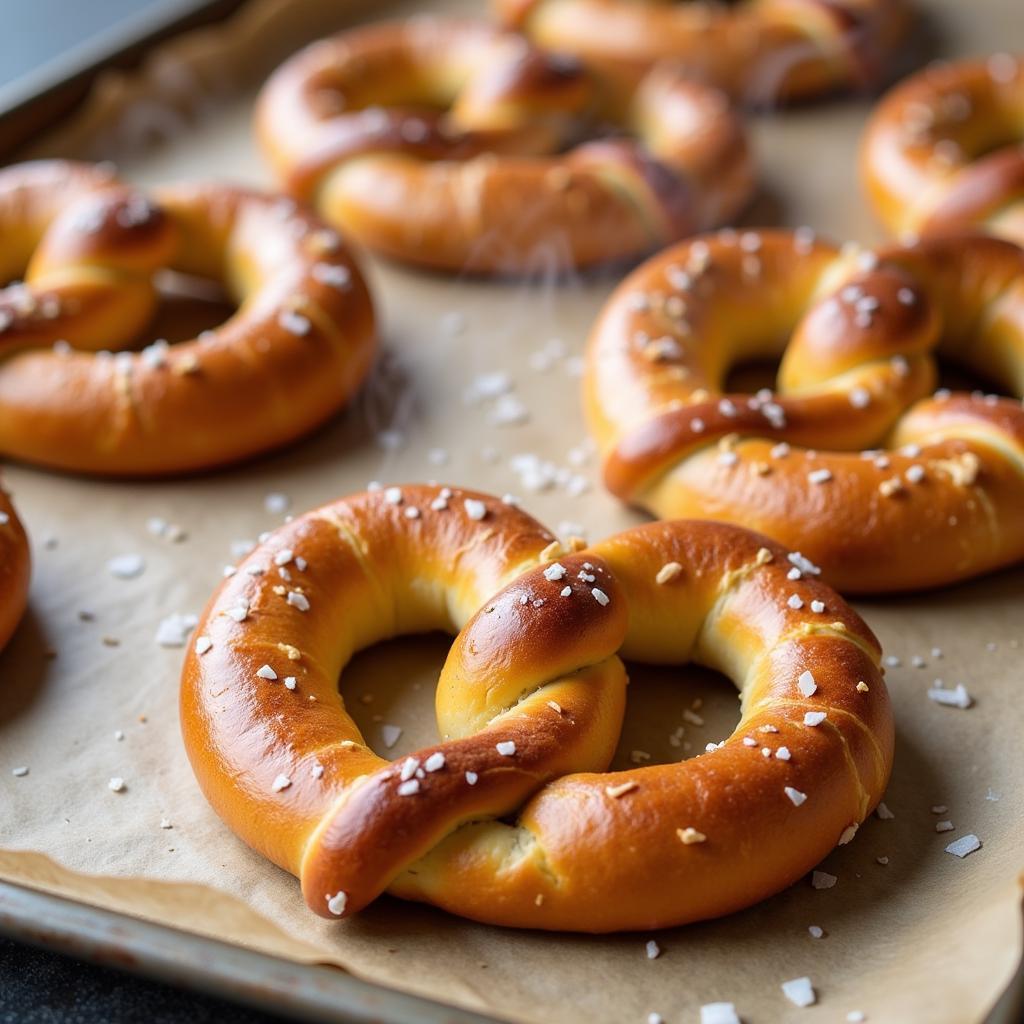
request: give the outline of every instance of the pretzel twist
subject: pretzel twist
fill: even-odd
[[[844,592],[887,591],[939,585],[1011,564],[1024,556],[1024,408],[1011,398],[936,391],[936,355],[957,362],[1019,396],[1024,394],[1024,251],[1007,242],[983,237],[950,237],[871,253],[837,249],[804,232],[725,232],[670,248],[636,270],[613,294],[592,331],[583,386],[588,419],[603,453],[605,483],[618,496],[666,518],[695,517],[741,522],[807,553]],[[727,372],[741,361],[781,357],[777,393],[726,394]]]
[[[367,246],[397,259],[438,268],[490,272],[576,267],[635,257],[689,233],[727,221],[748,201],[754,178],[742,126],[718,91],[687,81],[680,73],[664,69],[625,90],[615,88],[570,60],[545,54],[518,37],[480,22],[418,18],[350,31],[311,46],[285,63],[270,79],[259,97],[256,122],[261,145],[282,185]],[[584,141],[610,124],[618,135]]]
[[[495,7],[505,23],[518,28],[546,49],[573,54],[631,80],[662,59],[680,63],[691,76],[706,80],[747,103],[763,105],[813,96],[841,88],[869,88],[883,77],[911,21],[903,0],[762,0],[725,4],[701,2],[669,3],[646,0],[495,0]]]
[[[30,548],[27,536],[7,493],[0,489],[0,649],[6,646],[24,614],[27,603],[31,566]]]
[[[11,166],[0,173],[0,280],[24,274],[24,282],[0,291],[0,453],[60,469],[115,475],[155,475],[197,470],[249,457],[295,439],[323,422],[348,399],[367,374],[374,349],[374,316],[366,286],[336,233],[288,200],[219,185],[181,185],[154,190],[152,199],[118,182],[109,171],[87,165],[50,161]],[[180,344],[155,343],[141,352],[125,351],[150,320],[160,299],[153,275],[165,268],[221,281],[240,308],[222,327]]]
[[[862,146],[861,169],[868,195],[883,224],[898,237],[926,235],[978,228],[1024,244],[1024,67],[1020,59],[1004,54],[986,59],[937,64],[903,81],[880,102],[869,123]]]
[[[700,522],[655,523],[629,530],[585,550],[565,550],[531,517],[486,495],[438,487],[408,486],[342,499],[282,527],[225,582],[202,616],[198,642],[182,670],[181,715],[186,747],[200,785],[217,812],[251,846],[299,878],[309,907],[325,917],[352,914],[385,890],[496,925],[599,932],[664,926],[714,916],[751,904],[791,883],[852,834],[882,795],[892,764],[893,726],[875,638],[851,609],[815,578],[805,559],[738,527]],[[621,657],[668,664],[695,662],[726,672],[739,686],[743,710],[735,734],[707,754],[678,763],[605,774],[621,731],[626,679]],[[354,651],[394,635],[437,629],[458,633],[438,682],[436,709],[441,741],[393,764],[369,750],[339,696],[337,678]]]

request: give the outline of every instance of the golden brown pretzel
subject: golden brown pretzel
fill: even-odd
[[[0,649],[5,647],[23,615],[27,601],[30,578],[30,550],[27,536],[6,492],[0,490]]]
[[[935,354],[950,358],[1019,396],[1024,394],[1024,251],[1011,243],[984,237],[949,237],[871,253],[837,249],[804,232],[724,232],[667,249],[636,270],[613,294],[592,331],[584,383],[588,420],[603,452],[605,484],[616,494],[665,518],[696,516],[743,523],[802,551],[822,566],[830,583],[845,591],[887,591],[938,585],[1013,563],[1024,556],[1024,410],[1018,400],[936,391]],[[726,376],[739,362],[782,356],[777,393],[726,394]]]
[[[262,146],[284,187],[369,247],[398,259],[438,268],[493,272],[575,267],[635,257],[685,235],[727,221],[745,204],[752,190],[753,175],[742,127],[720,94],[666,69],[625,90],[614,89],[570,60],[543,54],[520,37],[479,22],[418,18],[351,31],[312,45],[285,63],[267,82],[257,106],[257,129]],[[618,127],[619,135],[588,142],[583,140],[606,122]]]
[[[659,60],[677,61],[693,76],[704,79],[743,101],[760,105],[812,96],[839,88],[866,88],[883,76],[910,20],[903,0],[749,0],[727,4],[702,2],[674,3],[661,0],[496,0],[495,6],[505,22],[522,30],[543,47],[575,55],[633,78]]]
[[[24,274],[24,283],[0,289],[0,454],[61,469],[116,475],[153,475],[197,470],[245,458],[296,439],[324,421],[348,399],[367,373],[375,347],[374,315],[366,285],[336,233],[286,199],[219,185],[180,185],[154,190],[152,199],[118,182],[106,168],[57,161],[18,164],[0,171],[0,281]],[[240,308],[225,324],[190,341],[170,346],[158,342],[139,352],[109,352],[132,344],[159,302],[152,275],[163,267],[221,281]]]
[[[936,64],[900,83],[880,103],[869,123],[862,148],[862,175],[870,198],[883,224],[897,236],[924,235],[977,227],[1024,244],[1024,65],[1020,58],[1002,54],[985,59]]]
[[[499,925],[600,932],[665,926],[726,913],[757,901],[793,882],[853,833],[882,795],[892,764],[893,726],[876,640],[856,614],[818,580],[804,558],[739,527],[702,522],[653,523],[622,533],[584,550],[565,550],[529,516],[487,495],[430,486],[407,486],[350,497],[309,513],[280,529],[245,561],[208,604],[182,673],[181,713],[186,749],[207,799],[243,840],[300,879],[308,906],[326,918],[356,912],[384,890]],[[698,662],[729,674],[741,691],[742,717],[733,735],[699,758],[604,775],[616,746],[624,708],[626,676],[619,656],[657,663]],[[458,633],[439,680],[436,704],[441,741],[399,762],[390,763],[369,750],[338,694],[338,676],[354,651],[394,635],[437,629]]]

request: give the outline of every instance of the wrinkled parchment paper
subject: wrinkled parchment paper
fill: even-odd
[[[860,604],[898,665],[887,670],[899,724],[896,769],[886,801],[895,818],[868,820],[853,843],[831,854],[820,868],[838,877],[834,888],[815,890],[808,879],[744,914],[657,935],[661,956],[647,959],[644,935],[594,937],[502,932],[387,898],[343,925],[307,913],[295,882],[238,843],[206,805],[195,786],[179,740],[176,703],[180,650],[158,647],[154,635],[165,616],[199,612],[238,542],[279,524],[284,500],[297,512],[377,480],[436,478],[522,496],[528,509],[557,530],[597,537],[640,521],[602,492],[578,408],[579,357],[588,325],[614,282],[613,276],[532,284],[465,282],[366,261],[382,314],[385,351],[374,378],[352,407],[327,429],[287,451],[215,476],[153,484],[98,483],[11,465],[5,474],[33,540],[36,566],[29,613],[0,663],[0,877],[300,961],[335,963],[367,979],[516,1021],[641,1022],[654,1010],[670,1021],[697,1021],[701,1003],[731,1001],[748,1024],[785,1020],[836,1021],[859,1009],[873,1022],[981,1021],[1019,961],[1024,707],[1019,701],[1024,569],[936,593]],[[144,183],[208,176],[257,183],[268,180],[248,134],[252,87],[280,58],[311,37],[354,20],[357,4],[259,0],[226,27],[179,40],[156,52],[142,76],[104,80],[87,108],[33,152],[116,159],[128,177]],[[746,223],[810,224],[839,238],[875,239],[855,175],[855,151],[868,103],[839,100],[753,121],[764,189]],[[732,731],[739,709],[731,687],[705,672],[635,670],[618,765],[636,748],[666,761],[697,752]],[[429,636],[396,642],[357,656],[341,685],[369,741],[384,751],[384,725],[401,727],[396,756],[433,739],[432,688],[448,642]],[[1019,38],[1020,14],[1015,3],[931,0],[917,39],[933,55],[984,52]],[[941,707],[925,696],[935,679],[965,683],[975,703],[968,711]],[[814,983],[818,1005],[798,1010],[784,999],[779,983],[805,975]],[[106,563],[125,554],[142,555],[146,569],[134,579],[113,578]],[[971,832],[984,847],[962,861],[943,851],[948,842]],[[413,4],[364,4],[361,14],[410,13]],[[701,726],[682,717],[699,697]],[[152,517],[170,524],[161,537],[152,532]]]

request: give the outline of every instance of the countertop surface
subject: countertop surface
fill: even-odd
[[[35,949],[0,938],[0,1024],[172,1024],[280,1024],[281,1018],[109,969],[95,966],[60,955]]]

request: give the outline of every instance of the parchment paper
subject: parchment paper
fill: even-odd
[[[35,572],[29,614],[0,662],[0,877],[298,960],[335,963],[368,979],[517,1021],[640,1022],[655,1010],[671,1022],[696,1021],[701,1003],[731,1000],[747,1022],[840,1020],[859,1009],[873,1022],[980,1021],[1019,961],[1024,707],[1019,699],[1024,572],[1020,569],[931,595],[862,603],[861,609],[899,665],[888,672],[898,723],[897,761],[887,801],[896,818],[868,820],[853,843],[830,855],[821,867],[839,878],[833,889],[815,890],[807,880],[746,913],[657,935],[661,956],[647,960],[644,934],[601,938],[497,931],[386,897],[349,923],[328,924],[305,911],[296,882],[247,850],[209,810],[196,788],[180,744],[176,708],[180,650],[159,648],[154,632],[168,614],[198,612],[232,557],[232,541],[254,538],[283,517],[264,508],[267,494],[285,494],[296,512],[378,480],[435,478],[521,496],[528,509],[553,527],[597,537],[640,521],[601,491],[580,415],[577,377],[585,332],[615,277],[524,284],[460,281],[366,261],[384,323],[385,351],[373,381],[330,428],[285,452],[215,476],[150,484],[99,483],[11,465],[5,474],[34,542]],[[177,41],[159,52],[141,77],[106,80],[76,120],[36,146],[34,153],[116,158],[127,176],[144,183],[208,176],[265,184],[265,172],[249,138],[250,86],[303,40],[352,20],[354,5],[260,0],[226,27]],[[765,190],[746,222],[801,224],[865,242],[876,237],[860,196],[853,159],[868,103],[842,99],[754,121]],[[700,672],[635,670],[619,763],[637,748],[674,760],[728,734],[739,716],[734,692],[724,681]],[[396,756],[433,738],[432,687],[448,642],[430,636],[397,642],[358,656],[341,685],[369,740],[383,751],[382,725],[401,726]],[[1019,40],[1020,10],[1016,2],[932,0],[917,40],[934,54],[984,52]],[[976,703],[967,711],[939,707],[925,696],[936,678],[966,684]],[[816,1007],[798,1010],[784,999],[779,983],[809,974],[819,997]],[[106,562],[128,552],[143,555],[146,570],[136,579],[113,579]],[[480,374],[507,374],[507,396],[470,400]],[[962,861],[943,851],[952,838],[977,833],[984,847]],[[158,516],[188,534],[177,542],[150,533],[148,519]],[[409,13],[413,4],[363,4],[371,14]],[[703,726],[682,719],[698,697]],[[107,788],[115,775],[126,782],[122,793]],[[938,820],[952,820],[954,831],[936,833]],[[547,491],[525,487],[550,476]]]

